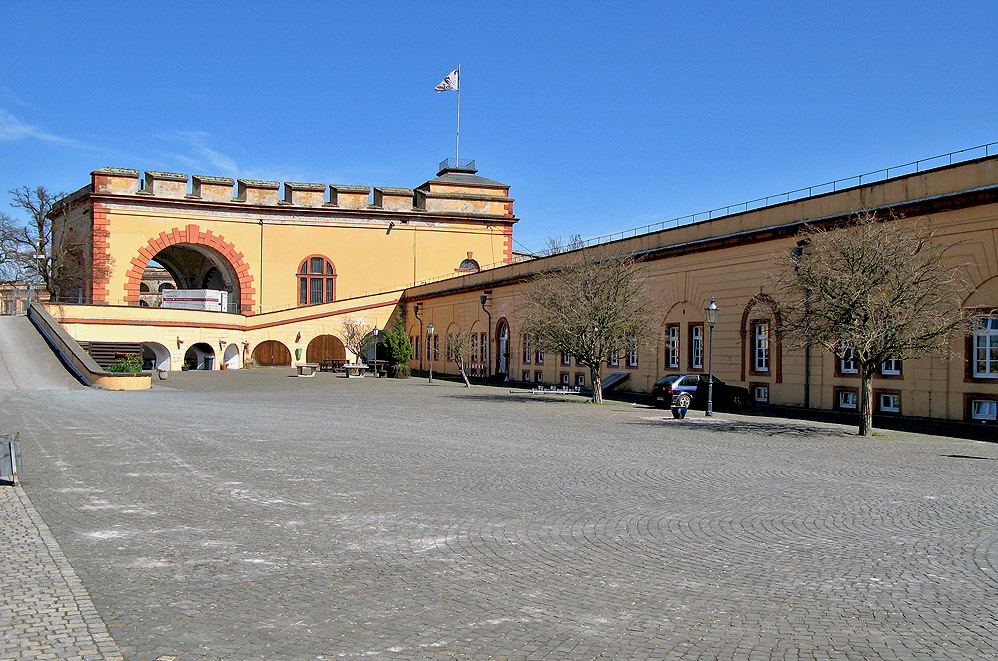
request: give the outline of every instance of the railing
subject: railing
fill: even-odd
[[[448,158],[440,162],[438,169],[439,172],[446,169],[466,169],[471,170],[476,169],[476,161],[472,159],[460,159]]]
[[[917,173],[926,170],[989,156],[992,147],[998,152],[998,141],[977,146],[843,178],[782,193],[679,217],[585,240],[577,245],[558,247],[534,253],[538,256],[546,256],[579,248],[589,247],[663,230],[696,223],[803,199],[810,197],[887,179],[891,177]]]
[[[38,290],[32,287],[15,287],[0,294],[0,316],[7,316],[22,315],[26,314],[28,305],[33,301],[38,301]]]

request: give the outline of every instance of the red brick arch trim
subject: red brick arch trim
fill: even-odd
[[[149,240],[148,244],[139,250],[139,256],[133,257],[126,275],[125,294],[125,303],[139,303],[139,291],[144,269],[157,253],[172,245],[183,243],[206,246],[218,252],[232,267],[238,279],[240,294],[240,309],[244,315],[252,315],[256,304],[254,279],[250,272],[249,264],[245,261],[243,253],[238,251],[233,244],[220,235],[215,234],[210,230],[201,230],[197,224],[189,224],[183,229],[175,227],[169,232],[161,232],[158,237]]]

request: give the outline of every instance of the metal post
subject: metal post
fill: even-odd
[[[487,332],[487,336],[486,359],[485,364],[486,372],[485,376],[491,376],[493,368],[491,364],[491,350],[492,330],[491,313],[485,308],[488,298],[484,293],[480,298],[483,311],[487,314],[488,319]]]
[[[708,396],[705,414],[708,418],[713,415],[712,400],[713,381],[712,374],[713,335],[719,309],[713,297],[710,303],[705,309],[706,319],[710,327],[709,345],[708,380]]]
[[[433,377],[432,369],[434,356],[432,344],[432,339],[434,328],[433,324],[431,321],[427,327],[427,348],[429,359],[428,361],[429,365],[429,374],[428,383],[432,385]]]

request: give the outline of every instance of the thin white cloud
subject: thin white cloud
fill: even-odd
[[[95,148],[73,139],[53,134],[39,127],[24,122],[0,107],[0,141],[11,142],[29,139],[34,139],[56,144],[61,144],[83,149],[95,150]]]

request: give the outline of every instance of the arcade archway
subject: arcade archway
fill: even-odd
[[[170,370],[171,366],[171,359],[169,350],[164,345],[154,342],[147,342],[142,344],[143,369],[150,370],[158,369],[163,370]]]
[[[184,359],[184,367],[189,370],[214,370],[215,353],[211,345],[204,343],[195,343],[186,351]]]

